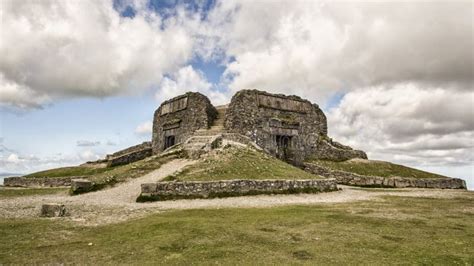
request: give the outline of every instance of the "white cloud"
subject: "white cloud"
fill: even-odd
[[[350,92],[344,96],[339,106],[328,112],[329,134],[343,142],[367,151],[370,157],[403,163],[422,165],[474,165],[474,91],[454,91],[438,88],[426,88],[411,83],[409,84],[398,84],[390,87],[384,86],[370,87]]]
[[[168,77],[164,77],[160,85],[160,89],[156,92],[156,97],[158,101],[162,101],[179,95],[189,91],[200,92],[209,97],[211,101],[215,104],[223,104],[228,102],[229,96],[226,94],[215,89],[212,84],[207,81],[203,73],[194,69],[191,65],[187,66],[179,69],[179,70]]]
[[[91,150],[86,150],[80,152],[69,154],[57,154],[45,156],[28,155],[13,153],[7,156],[3,154],[0,154],[0,168],[2,172],[17,173],[25,173],[23,174],[49,169],[60,167],[78,165],[87,161],[103,158],[104,155]]]
[[[237,1],[221,1],[209,16],[208,28],[205,32],[215,44],[210,46],[214,53],[224,53],[230,59],[225,74],[230,88],[235,91],[245,88],[258,88],[273,91],[298,94],[323,103],[328,96],[339,90],[350,90],[371,86],[402,82],[413,81],[433,86],[450,84],[455,89],[468,90],[472,89],[473,79],[473,38],[472,23],[473,11],[471,2],[440,3],[432,2],[358,2],[292,1],[291,5],[284,1],[263,2]]]
[[[135,128],[135,133],[139,134],[140,135],[150,135],[152,132],[152,122],[148,121],[137,126],[136,130]]]
[[[79,139],[76,143],[77,146],[84,147],[89,147],[101,145],[99,144],[102,142],[98,141],[81,140],[80,141]]]
[[[163,75],[178,68],[191,58],[193,41],[189,34],[178,19],[163,20],[160,16],[144,9],[138,11],[133,19],[120,17],[110,1],[14,1],[1,1],[0,10],[2,15],[0,49],[0,87],[1,91],[0,104],[23,108],[38,107],[56,97],[90,96],[99,97],[141,91],[159,83]]]
[[[20,159],[17,154],[12,153],[12,154],[9,155],[6,161],[10,163],[16,164],[20,162]]]
[[[90,150],[86,150],[82,152],[81,152],[79,156],[82,160],[87,161],[92,161],[97,160],[101,158],[102,157],[94,152],[95,151]]]

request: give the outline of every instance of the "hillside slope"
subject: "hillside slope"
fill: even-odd
[[[263,152],[247,147],[227,146],[226,148],[215,150],[211,152],[206,156],[202,158],[195,164],[184,169],[183,171],[168,177],[164,180],[197,181],[220,180],[243,179],[312,179],[323,177],[311,174],[291,165]]]
[[[448,177],[428,172],[405,166],[383,161],[371,160],[354,159],[345,161],[338,162],[323,160],[312,160],[307,162],[312,163],[332,170],[336,170],[348,172],[366,176],[393,177],[420,178],[448,178]]]

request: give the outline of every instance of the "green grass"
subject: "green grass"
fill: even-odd
[[[360,202],[328,205],[294,206],[260,209],[211,209],[172,211],[151,215],[147,217],[118,224],[95,227],[82,227],[56,219],[0,219],[0,264],[160,264],[179,265],[202,264],[281,265],[296,264],[319,265],[374,265],[397,264],[450,265],[472,265],[474,261],[473,247],[474,243],[474,193],[463,192],[456,198],[446,199],[387,197],[382,201]]]
[[[5,198],[18,197],[27,196],[38,195],[55,194],[64,193],[69,189],[65,188],[0,188],[0,199]]]
[[[30,178],[34,177],[43,178],[52,178],[60,177],[83,176],[88,176],[97,174],[105,172],[110,170],[113,168],[94,168],[82,166],[73,166],[69,167],[64,167],[46,170],[26,175],[23,177]]]
[[[88,192],[102,189],[105,187],[117,184],[118,183],[123,182],[129,179],[140,177],[160,168],[163,164],[179,157],[183,155],[178,152],[177,153],[162,157],[163,156],[154,156],[132,163],[125,165],[117,166],[112,168],[108,171],[89,176],[88,180],[92,181],[94,185],[91,190],[85,192]]]
[[[310,163],[314,163],[320,166],[328,168],[334,170],[338,170],[369,176],[392,177],[424,178],[448,178],[444,176],[400,165],[382,161],[364,160],[350,160],[346,161],[338,162],[323,160],[311,160]]]
[[[185,156],[182,150],[176,149],[175,151],[163,156],[152,156],[142,160],[125,165],[105,168],[91,168],[82,166],[57,168],[30,174],[24,177],[40,177],[55,178],[73,176],[84,176],[89,180],[91,180],[94,184],[93,188],[89,191],[99,190],[105,187],[119,183],[131,178],[136,178],[147,174],[161,167],[161,165],[173,159],[180,157]]]
[[[241,148],[231,147],[220,151],[219,152],[207,158],[201,160],[197,163],[187,168],[178,174],[167,177],[165,180],[197,181],[216,180],[245,179],[312,179],[321,177],[311,174],[275,158],[262,152],[249,148]]]

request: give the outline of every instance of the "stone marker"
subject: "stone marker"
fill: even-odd
[[[48,204],[43,204],[41,209],[41,213],[40,216],[45,217],[62,217],[66,216],[66,209],[64,205],[62,204],[50,203]]]
[[[90,191],[93,185],[91,181],[84,179],[73,179],[71,183],[71,190],[73,194],[75,194]]]

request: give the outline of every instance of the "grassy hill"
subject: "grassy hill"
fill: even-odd
[[[250,148],[235,147],[233,146],[221,150],[217,150],[195,164],[188,167],[183,171],[174,175],[167,177],[166,180],[177,180],[186,181],[191,180],[195,181],[218,180],[243,179],[307,179],[322,178],[322,177],[308,173],[298,168],[286,163],[260,151]]]
[[[353,159],[345,161],[338,162],[323,160],[311,160],[307,162],[316,164],[320,166],[328,168],[333,170],[337,170],[349,172],[361,175],[371,176],[390,177],[424,178],[448,178],[444,176],[416,169],[388,162],[372,160]]]

